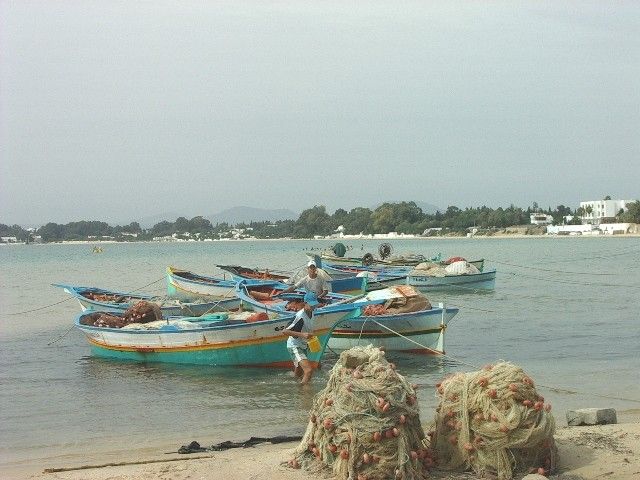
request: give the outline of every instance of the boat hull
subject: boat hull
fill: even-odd
[[[174,316],[191,316],[195,317],[200,316],[206,313],[227,311],[238,307],[241,301],[235,297],[230,299],[223,299],[202,303],[193,303],[174,305],[161,305],[160,307],[163,317]],[[81,297],[76,297],[83,311],[89,310],[116,313],[122,313],[136,303],[126,303],[120,304],[94,301]]]
[[[336,326],[329,341],[329,347],[333,350],[344,350],[357,346],[364,346],[370,344],[392,351],[399,351],[428,354],[445,354],[445,332],[448,322],[458,313],[458,309],[440,307],[424,311],[392,315],[370,316],[364,316],[339,322]]]
[[[407,284],[423,290],[447,290],[451,289],[466,290],[493,290],[495,287],[496,270],[490,270],[481,273],[462,275],[451,275],[442,277],[438,277],[423,275],[409,275],[407,278]]]
[[[154,362],[227,366],[286,367],[292,366],[291,359],[286,347],[287,337],[281,332],[292,320],[292,314],[278,319],[260,322],[211,327],[196,328],[185,330],[129,330],[81,325],[80,320],[84,315],[80,315],[74,324],[85,336],[90,345],[93,354],[102,357],[124,360],[144,362]],[[309,354],[309,360],[315,364],[319,362],[333,325],[344,316],[344,312],[335,316],[325,318],[323,322],[317,322],[314,334],[318,336],[323,348],[318,352]]]
[[[434,263],[445,266],[445,262],[424,259],[412,261],[397,261],[374,259],[374,263],[369,266],[374,268],[385,267],[393,268],[414,267],[423,262]],[[368,267],[363,262],[363,258],[353,257],[339,257],[331,255],[323,254],[320,257],[323,265],[327,263],[330,264],[345,267],[353,266]],[[484,259],[478,259],[469,261],[467,262],[475,266],[478,270],[483,271],[484,263]],[[307,254],[307,257],[313,260],[317,259],[318,255]]]
[[[403,284],[406,277],[412,268],[406,267],[395,267],[391,268],[381,267],[369,267],[341,265],[335,265],[323,263],[322,267],[332,278],[341,279],[345,279],[355,277],[359,275],[364,276],[374,277],[378,280],[387,282],[399,282],[397,284]]]
[[[208,313],[226,311],[239,307],[240,302],[238,298],[223,299],[206,302],[194,303],[184,303],[174,300],[159,301],[157,297],[147,294],[118,292],[92,287],[88,287],[54,284],[75,298],[80,304],[82,311],[95,311],[117,313],[122,313],[140,301],[146,301],[159,304],[163,317],[176,316],[189,316],[196,317]],[[93,299],[85,296],[89,293],[112,297],[122,297],[120,302]],[[121,300],[128,299],[129,301]]]
[[[217,279],[213,277],[208,277],[190,274],[190,272],[183,271],[168,267],[166,275],[168,295],[173,298],[190,301],[203,300],[215,300],[223,298],[234,298],[235,281]],[[188,277],[183,274],[189,274]]]

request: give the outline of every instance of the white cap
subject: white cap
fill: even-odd
[[[312,267],[317,267],[316,262],[314,260],[310,260],[307,265],[307,267],[314,266]]]

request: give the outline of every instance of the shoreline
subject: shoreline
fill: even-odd
[[[218,452],[204,452],[200,454],[168,454],[147,448],[116,458],[112,455],[100,462],[94,453],[81,465],[56,466],[66,470],[52,472],[17,469],[9,473],[14,480],[133,480],[211,478],[212,473],[227,480],[243,480],[249,478],[256,480],[306,480],[322,478],[322,474],[313,474],[303,470],[293,470],[283,465],[299,441],[276,444],[263,443],[249,448],[236,448]],[[619,416],[625,423],[605,425],[571,427],[565,426],[557,427],[555,437],[558,447],[558,468],[554,475],[570,475],[572,480],[608,477],[617,480],[630,480],[640,475],[640,409],[621,411]],[[469,473],[452,473],[434,470],[429,478],[455,480],[471,480],[479,477]],[[523,475],[515,475],[514,479],[521,479]]]
[[[256,238],[234,239],[223,239],[204,241],[170,241],[148,240],[122,242],[114,240],[96,240],[92,241],[84,240],[37,243],[30,243],[29,246],[60,245],[92,245],[115,244],[121,245],[136,244],[172,244],[195,243],[242,242],[302,241],[339,241],[343,243],[353,241],[426,241],[459,239],[469,241],[480,239],[484,240],[495,239],[566,239],[595,238],[640,238],[640,233],[585,235],[561,235],[506,233],[497,233],[492,235],[476,235],[469,237],[461,235],[443,236],[431,236],[427,237],[419,236],[390,236],[371,238],[366,237],[358,238],[301,238],[297,239],[288,237],[268,239]],[[0,246],[23,246],[28,244],[21,242],[13,242],[9,243],[0,243]]]

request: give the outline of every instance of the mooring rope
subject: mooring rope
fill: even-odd
[[[402,338],[430,352],[449,359],[455,362],[463,364],[469,366],[473,368],[479,368],[472,364],[471,364],[450,356],[442,352],[435,350],[424,345],[408,337],[373,319],[370,320],[375,323],[381,327]]]
[[[23,311],[19,312],[9,313],[5,315],[12,316],[19,315],[27,313],[31,313],[37,311],[49,308],[51,307],[65,302],[74,299],[74,297],[68,297],[63,300],[47,305],[33,309]],[[131,291],[130,293],[132,293],[159,282],[165,279],[164,275],[163,277],[148,284]]]
[[[206,311],[200,316],[203,316],[209,313],[215,308],[224,300],[228,300],[231,298],[226,296],[233,291],[235,291],[235,286],[231,288],[218,300]]]
[[[567,274],[587,275],[602,276],[616,276],[621,274],[615,273],[603,273],[589,272],[571,271],[567,271],[552,269],[548,269],[530,266],[531,265],[521,265],[490,259],[485,259],[488,261],[496,264],[538,271],[554,273]]]
[[[575,261],[598,259],[603,259],[615,257],[640,252],[640,249],[635,247],[631,247],[626,249],[623,249],[615,253],[607,254],[599,254],[597,253],[588,257],[580,257],[569,259],[556,260],[544,262],[544,261],[539,263],[545,264],[564,263],[577,262]]]
[[[524,274],[512,272],[501,272],[505,275],[519,276],[525,278],[558,283],[586,286],[607,287],[612,287],[629,288],[640,289],[640,285],[628,284],[610,284],[604,283],[586,282],[582,282],[570,280],[550,279],[548,278],[532,276]]]
[[[414,340],[405,336],[398,332],[372,319],[372,321],[394,334],[431,352],[457,363],[468,366],[477,370],[481,370],[481,367],[464,361],[425,346]],[[537,383],[537,385],[554,391],[572,394],[590,395],[595,397],[618,400],[636,403],[640,403],[640,400],[622,397],[612,396],[594,393],[580,392],[580,391],[561,388]]]
[[[64,333],[54,340],[47,343],[47,344],[45,345],[50,346],[57,342],[66,336],[75,326],[75,324],[72,324]]]

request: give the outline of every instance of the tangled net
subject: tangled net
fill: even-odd
[[[82,325],[90,325],[99,327],[120,328],[134,323],[139,324],[147,323],[163,319],[160,307],[155,303],[144,301],[140,301],[127,309],[122,315],[118,315],[104,312],[96,312],[92,314],[85,315],[80,322]]]
[[[355,347],[342,353],[332,371],[326,387],[316,395],[305,434],[288,465],[294,468],[303,467],[311,471],[331,470],[336,478],[366,480],[395,478],[402,479],[424,479],[427,475],[427,469],[434,465],[433,458],[423,442],[425,435],[420,422],[415,390],[395,369],[395,365],[387,361],[382,350],[369,345],[365,347]]]
[[[544,398],[536,393],[533,380],[520,368],[508,362],[501,362],[495,365],[488,365],[478,372],[454,374],[437,385],[440,401],[435,420],[435,432],[431,432],[432,440],[431,446],[437,453],[439,467],[449,470],[471,469],[481,476],[487,473],[495,475],[500,479],[511,479],[514,471],[527,471],[545,474],[554,470],[557,449],[554,442],[555,420],[550,413],[551,405],[544,403]]]

